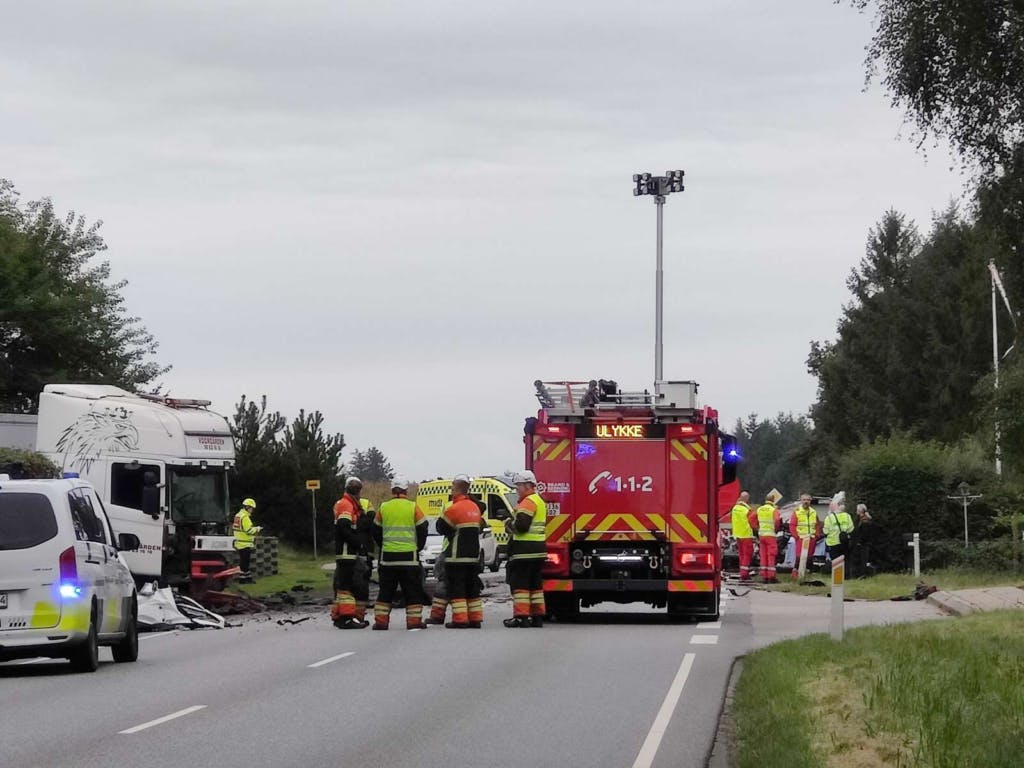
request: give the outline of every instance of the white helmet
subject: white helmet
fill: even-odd
[[[463,482],[467,484],[472,482],[471,478],[465,474],[457,474],[453,479],[453,481]]]
[[[391,482],[391,489],[396,490],[407,491],[409,486],[408,480],[401,476],[396,476]]]
[[[355,476],[349,476],[346,481],[346,488],[356,485],[362,486],[363,484],[359,478]]]
[[[534,473],[529,470],[525,470],[517,473],[514,477],[514,484],[527,484],[536,485],[537,481]]]

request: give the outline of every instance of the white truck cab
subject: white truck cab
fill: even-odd
[[[185,585],[192,577],[193,553],[197,541],[214,553],[212,565],[224,564],[224,551],[231,551],[230,518],[227,473],[234,462],[234,444],[226,418],[207,409],[208,401],[133,394],[117,387],[97,385],[49,384],[40,395],[35,449],[53,460],[65,472],[73,472],[88,480],[104,503],[116,532],[136,534],[141,544],[138,550],[123,555],[138,583],[156,580],[171,586]]]
[[[95,671],[98,666],[98,645],[111,645],[115,661],[134,662],[138,654],[136,591],[134,581],[121,550],[130,550],[140,545],[137,537],[128,533],[115,537],[103,504],[90,484],[79,479],[43,480],[11,480],[8,475],[0,475],[0,661],[36,656],[68,658],[76,671]]]

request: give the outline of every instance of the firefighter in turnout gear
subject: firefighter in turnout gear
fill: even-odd
[[[776,566],[778,550],[778,542],[776,536],[781,527],[781,518],[775,503],[775,497],[770,493],[766,498],[765,503],[757,509],[758,534],[760,565],[760,571],[763,581],[767,583],[777,583]]]
[[[468,496],[470,481],[466,475],[459,475],[452,481],[452,502],[437,521],[437,530],[449,540],[449,549],[445,565],[447,576],[449,598],[452,609],[452,621],[444,625],[449,628],[480,628],[483,620],[483,607],[478,576],[482,516],[479,506]]]
[[[251,515],[257,505],[253,499],[247,498],[242,502],[242,507],[233,518],[234,549],[239,553],[239,583],[249,583],[253,581],[250,569],[255,537],[262,531],[262,527],[253,525]]]
[[[739,576],[741,580],[749,580],[753,555],[754,535],[753,528],[756,517],[749,504],[749,493],[743,490],[731,511],[731,517],[732,535],[736,541],[739,559]]]
[[[366,543],[359,529],[360,519],[363,512],[359,497],[362,484],[359,478],[351,477],[347,480],[345,493],[334,506],[336,571],[334,580],[335,600],[331,614],[335,627],[342,629],[359,629],[368,626],[365,615],[369,594],[368,576],[365,557]]]
[[[546,529],[547,515],[545,502],[536,491],[537,480],[533,472],[528,470],[516,474],[514,481],[519,499],[514,518],[506,521],[506,528],[510,533],[508,570],[513,599],[513,617],[503,622],[506,627],[542,627],[546,610],[541,573],[546,557]]]
[[[379,593],[374,606],[374,630],[388,630],[391,609],[396,587],[401,589],[406,605],[406,629],[423,628],[422,614],[425,597],[418,554],[426,544],[428,521],[421,511],[407,498],[408,482],[402,478],[392,480],[393,498],[381,504],[374,517],[372,535],[379,549]]]
[[[822,528],[817,511],[811,504],[811,495],[802,493],[800,504],[790,517],[790,532],[795,542],[795,556],[794,565],[791,575],[793,580],[797,580],[799,576],[799,566],[805,541],[808,547],[807,556],[807,564],[810,565],[817,541],[822,536]]]

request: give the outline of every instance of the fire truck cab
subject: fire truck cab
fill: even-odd
[[[525,429],[526,464],[538,478],[538,491],[547,504],[547,558],[544,568],[544,590],[549,614],[569,619],[583,608],[606,602],[644,602],[656,608],[667,607],[669,615],[718,618],[721,581],[721,552],[718,534],[718,497],[720,485],[733,480],[735,452],[730,438],[719,433],[716,410],[698,406],[696,382],[656,382],[654,392],[620,392],[615,382],[539,382],[535,382],[541,407],[536,417],[527,418]]]

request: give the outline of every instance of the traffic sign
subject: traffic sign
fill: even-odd
[[[317,490],[321,488],[320,480],[306,480],[306,490]]]

